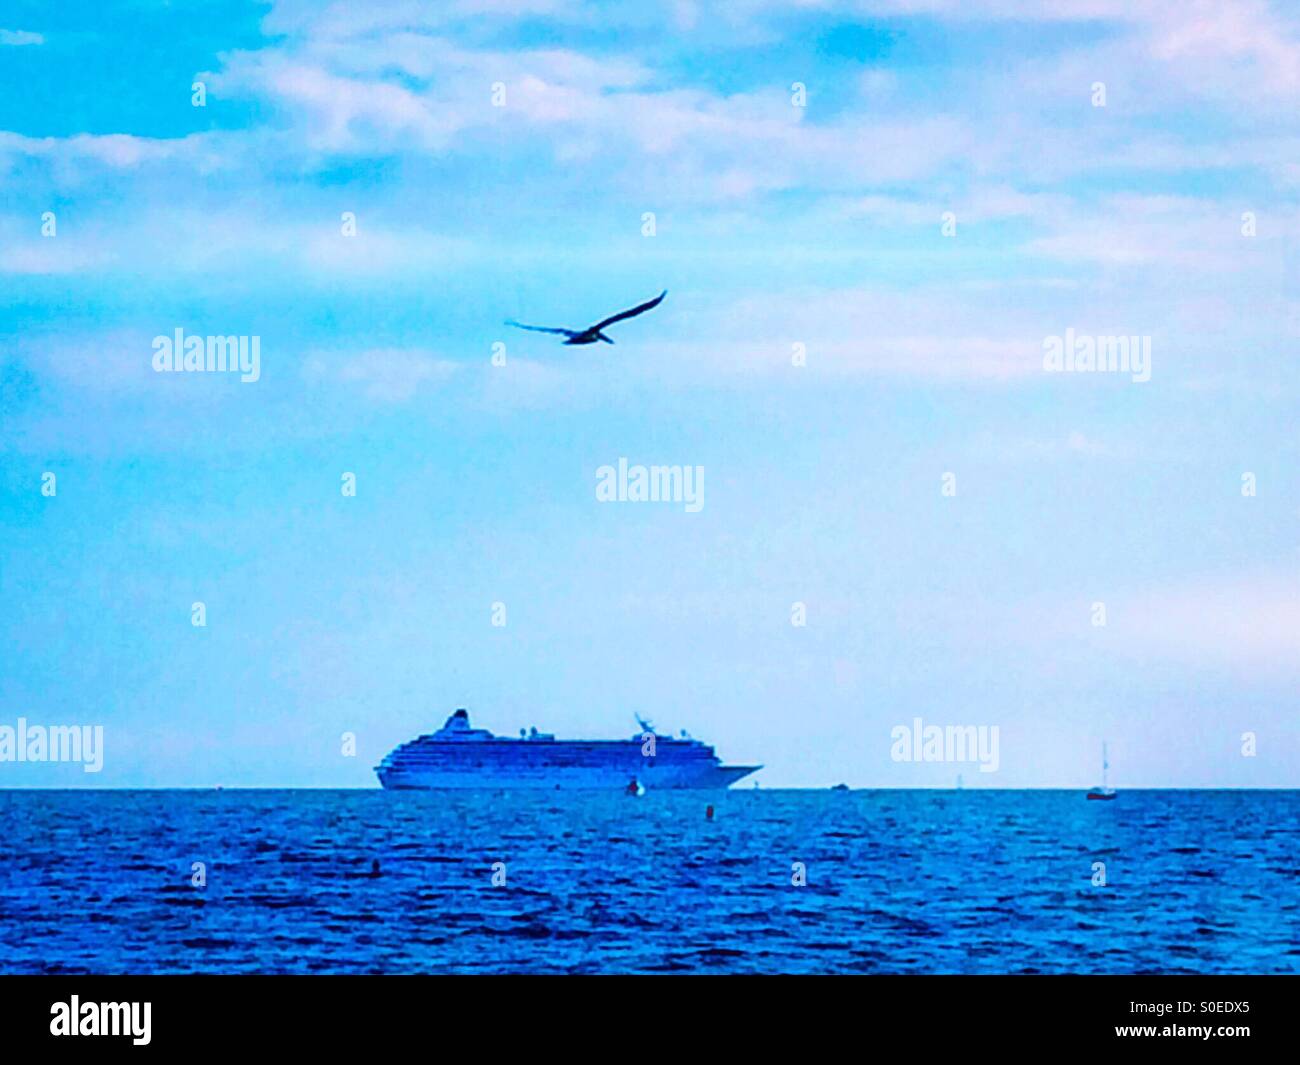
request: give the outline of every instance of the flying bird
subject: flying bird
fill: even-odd
[[[562,335],[568,338],[563,342],[567,345],[584,345],[601,341],[611,344],[615,342],[602,332],[603,329],[617,322],[637,316],[652,309],[660,304],[666,296],[666,289],[658,297],[609,317],[583,330],[573,330],[555,327],[543,327],[507,320],[505,324],[523,329]]]

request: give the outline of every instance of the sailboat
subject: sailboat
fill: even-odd
[[[1109,766],[1108,762],[1106,744],[1103,742],[1103,782],[1101,787],[1089,790],[1086,796],[1087,800],[1106,801],[1115,799],[1117,794],[1115,789],[1108,787],[1108,772]]]

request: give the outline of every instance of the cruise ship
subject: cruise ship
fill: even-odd
[[[522,730],[519,738],[497,736],[486,729],[472,728],[467,710],[458,708],[439,730],[398,746],[374,768],[384,789],[536,789],[633,791],[660,789],[722,789],[762,766],[723,766],[711,747],[683,734],[681,739],[658,735],[649,723],[637,718],[643,730],[629,740],[557,740],[554,735]]]

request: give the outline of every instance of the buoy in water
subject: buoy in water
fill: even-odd
[[[714,808],[711,804],[706,807],[706,817],[708,820],[712,820],[714,816]]]

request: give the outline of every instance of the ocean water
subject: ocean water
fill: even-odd
[[[1110,803],[1086,802],[1082,793],[1057,791],[745,791],[722,793],[597,794],[338,791],[0,791],[0,971],[8,973],[730,972],[891,973],[1300,973],[1300,792],[1127,791]],[[205,864],[206,887],[192,886],[194,862]],[[1093,886],[1094,862],[1105,862],[1106,886]],[[806,886],[793,886],[796,861],[806,869]]]

